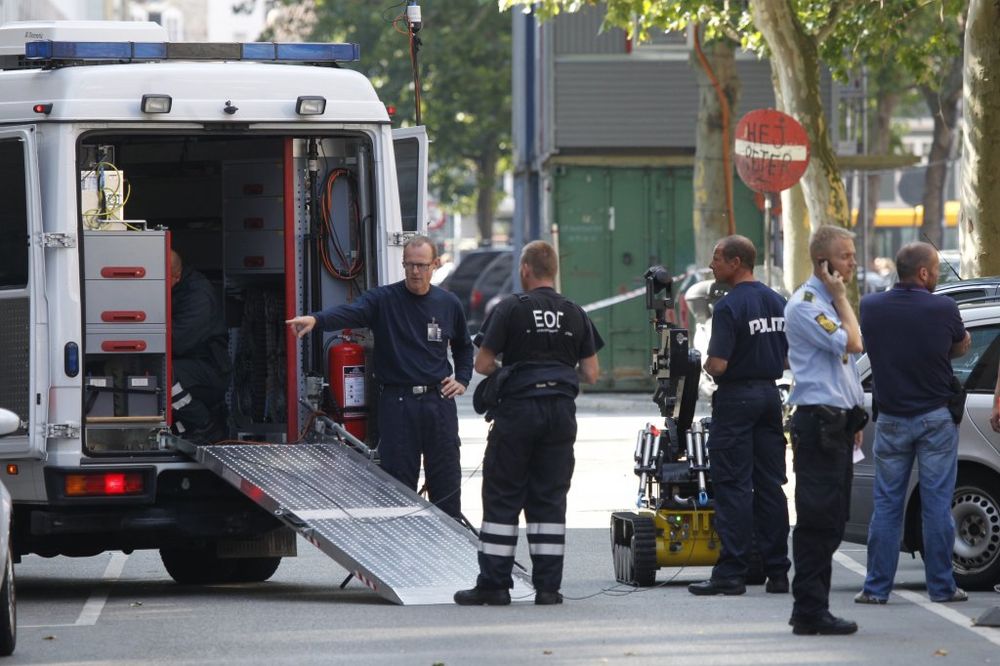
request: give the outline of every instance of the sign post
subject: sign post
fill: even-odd
[[[744,115],[737,124],[735,134],[735,161],[738,174],[749,188],[764,195],[764,261],[766,281],[770,287],[772,262],[771,196],[795,185],[800,179],[808,166],[810,151],[808,136],[801,124],[792,117],[776,109],[758,109]]]

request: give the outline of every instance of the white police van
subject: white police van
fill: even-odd
[[[359,57],[357,45],[265,43],[229,44],[169,43],[163,28],[153,23],[33,22],[0,27],[0,172],[4,194],[0,211],[0,407],[16,415],[18,429],[0,439],[0,478],[14,499],[13,554],[88,556],[110,550],[159,549],[170,574],[180,582],[265,580],[294,548],[294,535],[218,477],[169,447],[171,364],[169,252],[172,248],[216,285],[224,304],[234,378],[227,398],[232,439],[293,442],[310,417],[299,401],[325,370],[322,342],[296,342],[282,322],[295,314],[350,299],[368,287],[401,279],[402,242],[424,225],[426,138],[422,128],[392,130],[386,109],[365,77],[336,65]]]

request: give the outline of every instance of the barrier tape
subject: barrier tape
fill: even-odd
[[[645,286],[623,293],[619,295],[607,298],[582,306],[583,311],[589,313],[601,309],[629,300],[636,298],[645,294]]]

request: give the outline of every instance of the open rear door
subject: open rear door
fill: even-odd
[[[34,132],[32,128],[0,129],[0,181],[5,184],[4,206],[0,206],[0,406],[15,412],[29,427],[0,439],[0,454],[4,457],[42,457],[45,449],[45,429],[48,397],[48,375],[46,351],[47,331],[43,284],[43,259],[39,185]]]
[[[393,137],[403,232],[426,233],[427,217],[427,151],[428,141],[425,127],[420,126],[392,130]]]

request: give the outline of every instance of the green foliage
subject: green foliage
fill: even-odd
[[[497,187],[497,183],[480,183],[478,165],[490,162],[503,166],[511,148],[511,18],[498,12],[495,0],[451,0],[422,3],[422,30],[417,34],[423,43],[419,53],[421,78],[422,118],[432,142],[431,187],[447,209],[471,213],[479,187]],[[396,30],[392,22],[405,12],[405,2],[360,2],[356,0],[316,0],[317,22],[309,38],[318,41],[349,41],[361,44],[361,62],[348,65],[369,77],[384,102],[397,108],[394,124],[406,126],[415,124],[415,93],[410,62],[408,36]],[[395,24],[405,32],[405,20]]]

